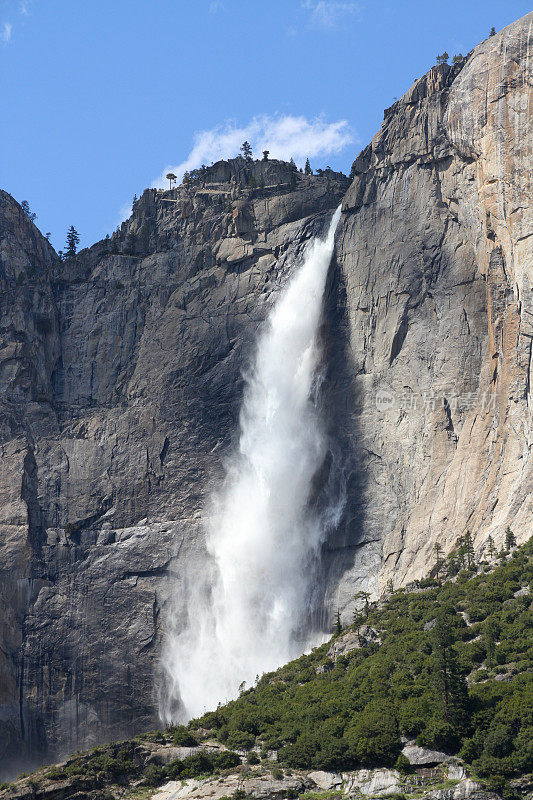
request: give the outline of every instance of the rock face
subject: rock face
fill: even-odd
[[[483,552],[490,534],[499,547],[508,524],[521,542],[533,533],[532,404],[533,279],[531,193],[532,134],[531,121],[532,62],[528,56],[533,26],[532,13],[480,44],[461,66],[436,65],[386,112],[381,130],[353,164],[354,179],[344,201],[337,248],[337,282],[330,302],[345,315],[339,325],[345,345],[345,365],[333,370],[332,383],[341,410],[351,391],[351,419],[344,413],[342,424],[354,455],[352,477],[359,498],[338,537],[338,573],[347,575],[335,600],[341,607],[356,590],[367,588],[379,593],[390,580],[396,587],[427,574],[436,541],[448,552],[457,538],[470,530],[477,550]]]
[[[529,172],[532,145],[527,101],[531,80],[528,50],[532,14],[476,47],[464,65],[435,67],[387,112],[381,131],[355,161],[353,182],[328,170],[323,177],[299,175],[285,162],[220,161],[188,186],[161,193],[147,189],[118,233],[81,253],[74,262],[60,264],[50,246],[9,195],[0,192],[0,445],[3,453],[0,474],[0,761],[15,771],[17,757],[50,758],[155,725],[157,704],[153,688],[167,604],[172,601],[184,616],[187,584],[204,563],[199,513],[236,430],[243,377],[259,324],[308,240],[324,230],[335,207],[345,198],[325,307],[324,332],[328,369],[324,392],[331,434],[345,466],[347,497],[345,518],[324,549],[325,600],[347,609],[356,590],[379,592],[390,578],[398,585],[426,574],[436,540],[447,550],[469,528],[479,549],[491,533],[498,546],[509,523],[520,542],[531,533],[531,350],[533,322]]]
[[[202,566],[204,548],[198,525],[204,498],[236,431],[242,388],[242,376],[260,321],[308,240],[323,232],[350,183],[346,177],[329,171],[324,177],[305,177],[283,162],[246,163],[242,158],[214,165],[200,182],[167,192],[146,191],[120,233],[80,254],[75,263],[60,263],[49,245],[9,195],[0,194],[2,308],[0,381],[2,468],[0,472],[1,515],[0,719],[0,761],[15,770],[18,756],[53,757],[157,725],[157,699],[153,688],[168,598],[185,618],[185,585]]]

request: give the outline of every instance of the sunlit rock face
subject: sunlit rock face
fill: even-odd
[[[355,178],[344,200],[337,247],[338,296],[344,304],[344,333],[358,409],[347,431],[359,456],[358,470],[363,498],[354,517],[339,534],[339,546],[352,541],[354,529],[367,544],[349,560],[346,549],[337,556],[349,571],[339,591],[342,602],[362,583],[379,592],[391,579],[396,587],[425,574],[434,560],[434,543],[449,551],[457,537],[471,530],[476,547],[482,550],[490,534],[500,546],[507,524],[523,542],[533,531],[531,439],[531,353],[533,329],[533,280],[531,192],[532,137],[531,114],[532,63],[530,58],[533,17],[531,13],[476,47],[463,65],[434,67],[386,112],[381,130],[354,163]]]
[[[428,572],[437,540],[445,551],[469,528],[480,550],[490,533],[498,546],[509,523],[520,542],[531,533],[531,348],[533,325],[530,193],[531,125],[527,116],[531,77],[528,51],[532,14],[476,47],[463,65],[435,67],[386,113],[382,129],[355,161],[353,182],[331,172],[323,177],[296,175],[288,163],[235,160],[211,166],[200,183],[159,194],[147,189],[118,233],[81,253],[74,263],[59,264],[51,247],[8,194],[0,193],[0,579],[0,763],[12,773],[29,755],[48,758],[155,726],[160,649],[170,601],[185,620],[190,586],[206,564],[200,513],[235,442],[243,389],[242,370],[250,363],[257,332],[309,240],[325,231],[335,207],[344,200],[326,292],[322,330],[326,372],[322,390],[323,415],[331,447],[309,501],[315,505],[334,467],[344,476],[347,500],[342,522],[325,542],[319,586],[326,604],[349,613],[352,596],[359,588],[378,593],[390,579],[396,587]]]

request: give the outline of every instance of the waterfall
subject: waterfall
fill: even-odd
[[[201,584],[197,581],[189,599],[189,621],[184,631],[168,634],[162,661],[166,679],[159,712],[165,721],[184,721],[237,696],[243,680],[250,684],[261,673],[274,669],[299,655],[315,641],[308,625],[320,549],[328,529],[340,514],[340,501],[332,499],[321,512],[309,506],[313,480],[324,461],[328,446],[317,403],[321,355],[318,335],[325,282],[334,245],[334,235],[340,216],[340,206],[334,214],[325,239],[314,239],[307,247],[301,264],[276,301],[258,339],[254,363],[245,380],[238,447],[226,465],[225,482],[212,496],[206,515],[206,541],[209,558]]]

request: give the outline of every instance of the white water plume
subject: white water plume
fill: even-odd
[[[340,207],[334,214],[325,240],[316,239],[307,246],[301,266],[276,301],[259,338],[253,367],[246,377],[238,448],[226,466],[226,478],[208,510],[206,541],[211,561],[203,575],[204,583],[189,596],[188,628],[168,637],[163,657],[166,680],[160,715],[167,721],[181,721],[216,708],[217,704],[237,696],[242,681],[253,682],[256,676],[276,668],[303,652],[313,641],[308,622],[320,548],[329,527],[340,513],[339,502],[322,512],[310,509],[313,481],[327,453],[327,440],[316,403],[318,374],[321,354],[318,336],[325,282],[334,244],[334,233],[340,217]]]

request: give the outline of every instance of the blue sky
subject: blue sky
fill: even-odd
[[[134,0],[90,0],[0,0],[0,109],[0,185],[20,201],[28,200],[43,233],[49,231],[56,250],[63,247],[67,227],[73,223],[80,232],[82,245],[89,245],[114,229],[134,195],[153,184],[167,167],[207,162],[237,150],[241,135],[251,139],[258,149],[267,143],[274,154],[301,160],[307,152],[314,167],[329,165],[348,172],[353,159],[381,125],[383,111],[434,63],[438,52],[465,53],[487,36],[492,25],[498,30],[529,11],[529,3],[498,0],[448,0],[444,3],[378,0]]]

